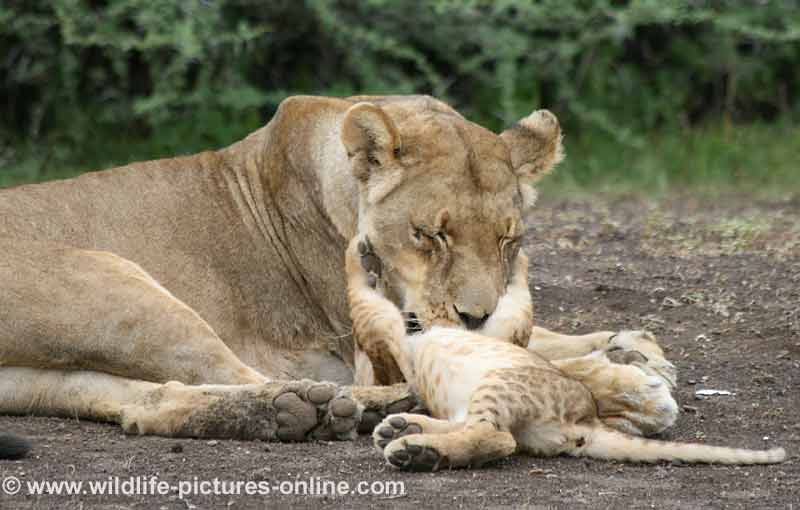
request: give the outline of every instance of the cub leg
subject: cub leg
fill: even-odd
[[[529,419],[534,404],[532,399],[514,392],[516,387],[536,391],[518,382],[519,377],[517,371],[501,369],[492,373],[475,391],[469,402],[466,420],[463,424],[452,423],[430,419],[416,419],[404,416],[388,418],[376,431],[376,446],[381,447],[381,438],[395,437],[384,449],[384,457],[395,467],[417,471],[433,471],[443,468],[457,468],[481,465],[513,454],[518,445],[511,431],[517,424]],[[421,433],[404,434],[410,427],[414,432],[417,427]]]
[[[353,323],[353,335],[356,345],[357,365],[360,357],[364,365],[368,365],[375,383],[386,384],[394,380],[413,380],[412,360],[402,345],[405,334],[404,320],[395,306],[375,290],[380,265],[372,254],[368,241],[361,241],[354,237],[346,251],[346,270],[348,285],[348,297]],[[403,383],[390,386],[354,386],[352,390],[354,397],[366,407],[360,428],[360,432],[370,432],[385,415],[421,409],[418,401],[411,391],[408,384]]]
[[[375,379],[379,382],[403,380],[409,381],[413,380],[413,363],[403,344],[405,336],[405,323],[398,308],[375,290],[379,276],[369,270],[374,268],[375,263],[368,240],[364,241],[354,238],[348,247],[345,258],[345,265],[348,287],[348,302],[353,325],[353,337],[357,347],[371,360]]]
[[[669,381],[651,370],[643,361],[634,357],[633,364],[622,364],[612,363],[604,352],[597,352],[586,356],[550,362],[562,371],[567,377],[581,382],[590,390],[597,405],[599,418],[607,425],[622,432],[638,435],[651,435],[660,433],[675,423],[678,415],[678,406],[671,392],[672,386]]]
[[[425,433],[405,435],[390,442],[384,449],[384,457],[393,466],[414,471],[434,471],[444,468],[478,467],[484,464],[513,454],[517,445],[513,436],[509,431],[496,429],[492,423],[485,421],[475,421],[462,425],[460,429],[444,433]]]
[[[675,389],[677,376],[675,366],[664,358],[663,351],[652,334],[645,331],[623,331],[616,334],[604,332],[574,337],[559,334],[535,327],[528,348],[546,357],[567,376],[585,384],[592,393],[600,410],[600,419],[609,426],[624,432],[639,435],[658,434],[675,423],[679,409],[671,392]],[[587,355],[586,349],[593,349]]]

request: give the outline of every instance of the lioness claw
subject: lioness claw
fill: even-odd
[[[358,427],[360,433],[371,433],[375,428],[386,416],[399,413],[426,414],[425,410],[417,396],[413,393],[407,384],[402,383],[391,386],[352,386],[355,399],[364,409],[361,416],[361,421]]]
[[[388,415],[407,412],[412,412],[418,404],[417,398],[413,396],[410,396],[397,401],[390,404],[386,407],[386,414]]]

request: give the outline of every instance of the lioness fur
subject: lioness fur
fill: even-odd
[[[561,131],[554,114],[538,110],[499,135],[468,121],[445,103],[426,96],[326,98],[300,96],[286,99],[267,125],[229,147],[194,155],[133,164],[72,179],[0,190],[0,413],[76,416],[120,423],[127,432],[149,434],[301,440],[313,437],[350,438],[359,422],[368,428],[388,412],[407,410],[417,405],[391,355],[379,344],[366,353],[353,346],[343,270],[346,242],[357,235],[369,235],[384,264],[383,290],[413,323],[426,327],[443,318],[477,330],[490,322],[504,296],[525,228],[525,214],[536,195],[531,185],[562,158]],[[507,334],[514,342],[540,352],[546,359],[563,358],[614,405],[636,389],[646,370],[670,366],[664,362],[609,367],[584,356],[610,344],[611,331],[573,338],[534,328],[530,309],[515,312],[522,318]],[[622,420],[643,432],[662,429],[675,419],[644,400],[622,405]],[[425,249],[443,241],[453,246],[446,260],[426,257]],[[449,239],[438,235],[446,224]],[[622,377],[621,367],[635,371]]]

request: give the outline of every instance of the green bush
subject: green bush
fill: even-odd
[[[541,105],[555,110],[570,135],[606,139],[613,147],[643,149],[652,130],[674,131],[705,123],[794,121],[800,109],[800,0],[428,0],[215,0],[150,1],[146,0],[9,0],[0,5],[0,161],[24,157],[27,145],[44,142],[50,153],[39,157],[49,165],[80,159],[115,162],[135,157],[152,157],[227,144],[265,121],[282,98],[289,94],[430,93],[448,101],[476,121],[498,130]],[[86,154],[84,147],[105,139],[113,149],[105,158]],[[142,152],[128,153],[138,145]]]

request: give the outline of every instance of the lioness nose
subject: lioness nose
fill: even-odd
[[[466,313],[460,312],[456,306],[455,309],[459,317],[466,327],[470,330],[475,330],[481,328],[489,318],[489,314],[484,314],[483,316],[479,317]]]

